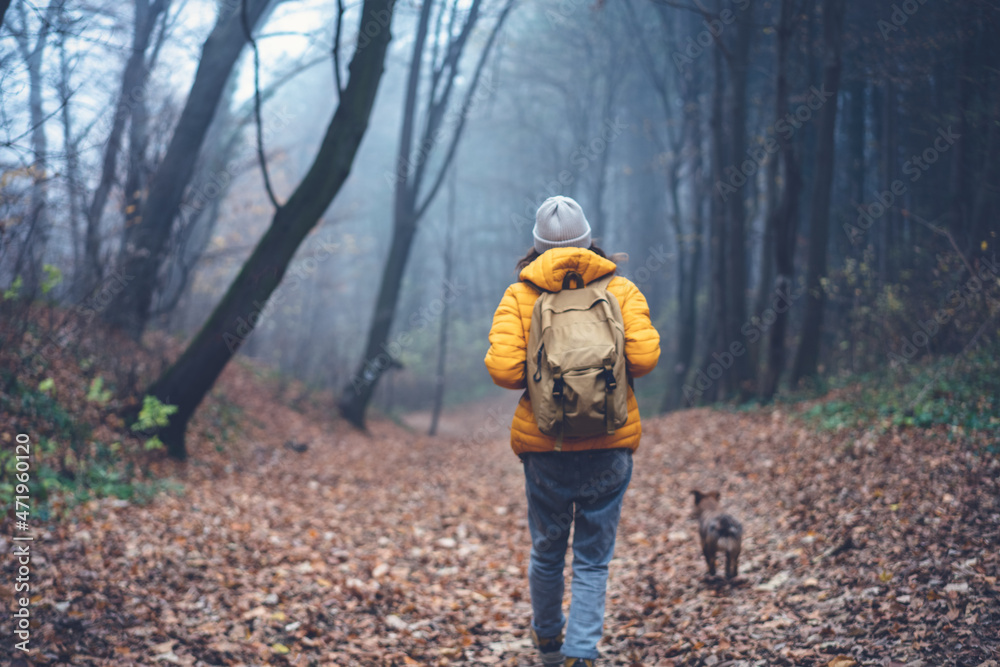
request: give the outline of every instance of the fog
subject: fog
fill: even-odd
[[[160,2],[63,4],[13,3],[4,13],[0,44],[0,164],[2,168],[0,286],[72,309],[89,303],[115,271],[125,271],[127,287],[99,309],[101,319],[138,340],[151,331],[167,332],[183,347],[213,326],[210,316],[244,274],[256,286],[251,255],[275,224],[303,230],[291,263],[259,258],[281,284],[262,300],[249,296],[212,335],[229,337],[228,354],[250,359],[307,390],[339,396],[367,373],[373,407],[384,412],[430,409],[440,349],[444,349],[444,403],[453,406],[497,394],[481,363],[494,310],[532,240],[535,210],[550,195],[568,195],[581,203],[599,247],[618,256],[618,269],[644,292],[663,342],[663,364],[636,389],[645,410],[657,411],[725,399],[769,398],[810,378],[857,374],[885,365],[917,324],[943,305],[968,264],[990,256],[996,244],[998,83],[997,8],[994,2],[859,4],[841,1],[700,3],[635,0],[404,2],[382,8],[330,2]],[[321,146],[339,108],[359,108],[352,61],[358,62],[357,85],[378,86],[370,113],[351,120],[363,134],[355,155],[347,143],[325,157]],[[936,333],[932,346],[937,352],[960,351],[981,318]],[[380,79],[359,62],[386,37],[391,29]],[[311,172],[350,175],[309,189]],[[219,100],[190,95],[202,75]],[[244,24],[251,25],[259,59],[258,82]],[[146,24],[137,70],[127,63]],[[748,353],[721,363],[735,343]],[[329,200],[312,219],[300,209]],[[277,205],[266,194],[264,162]]]

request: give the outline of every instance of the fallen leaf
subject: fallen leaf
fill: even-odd
[[[827,667],[852,667],[858,663],[853,658],[846,656],[837,656],[831,660],[827,663]]]

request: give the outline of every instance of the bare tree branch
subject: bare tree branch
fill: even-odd
[[[435,180],[424,199],[423,203],[418,205],[416,209],[416,215],[418,219],[425,213],[442,183],[445,175],[456,151],[478,83],[492,47],[503,24],[515,4],[515,0],[508,1],[498,18],[483,49],[473,77],[468,88],[458,119],[458,123],[440,169]]]
[[[430,100],[436,99],[439,82],[444,69],[443,62],[439,62],[439,56],[441,40],[436,37],[441,35],[442,26],[446,10],[446,6],[443,2],[441,8],[438,13],[433,34],[436,36],[432,43],[430,63],[431,73],[430,91],[428,95]],[[455,8],[452,4],[452,13],[448,28],[449,42],[451,37],[455,16]]]
[[[449,38],[446,52],[443,57],[439,73],[448,68],[451,73],[439,98],[435,99],[433,87],[428,99],[428,108],[422,142],[418,148],[422,151],[428,151],[436,136],[447,109],[453,87],[455,82],[458,63],[468,39],[477,21],[482,0],[474,0],[461,30],[457,36],[453,36],[455,19],[454,12],[450,21],[448,30]],[[426,169],[417,169],[412,184],[412,192],[415,201]],[[444,165],[441,174],[448,167]]]
[[[341,75],[340,56],[340,44],[343,16],[345,10],[343,0],[337,0],[338,10],[332,52],[335,80],[338,96],[338,101],[343,93],[343,88]]]
[[[976,273],[968,260],[959,248],[952,234],[947,230],[927,221],[920,216],[907,209],[903,209],[901,214],[905,217],[911,217],[919,224],[929,229],[935,233],[946,237],[949,241],[956,253],[962,260],[972,277],[976,277]]]
[[[241,21],[248,41],[252,47],[254,66],[254,107],[256,130],[258,159],[260,164],[265,188],[269,199],[276,210],[282,208],[275,196],[269,176],[263,144],[261,112],[261,98],[259,80],[259,51],[249,23],[247,8],[247,0],[241,0]]]

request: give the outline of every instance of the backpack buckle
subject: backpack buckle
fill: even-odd
[[[604,367],[604,377],[607,390],[612,391],[616,390],[617,386],[612,367],[609,361],[606,360]]]
[[[557,377],[554,381],[552,393],[552,396],[557,399],[561,399],[563,395],[563,390],[564,382],[562,377]]]

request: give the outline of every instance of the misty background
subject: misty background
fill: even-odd
[[[604,251],[629,254],[618,268],[645,292],[665,349],[659,369],[636,388],[645,410],[656,411],[725,399],[768,398],[817,378],[856,375],[930,352],[956,352],[996,335],[995,302],[983,288],[953,295],[993,257],[998,227],[998,6],[985,0],[857,4],[843,0],[703,3],[647,0],[473,1],[430,1],[413,115],[418,134],[428,126],[430,86],[453,86],[436,134],[401,159],[399,145],[415,48],[426,3],[395,2],[383,74],[365,134],[341,189],[301,244],[262,316],[258,314],[239,351],[312,390],[339,393],[372,361],[370,328],[387,262],[403,271],[387,340],[373,347],[388,354],[372,401],[381,410],[429,410],[443,371],[444,403],[452,405],[503,393],[492,386],[482,364],[492,313],[530,243],[535,208],[550,194],[566,194],[579,200]],[[105,318],[123,299],[92,303],[130,250],[129,228],[141,229],[149,183],[173,177],[161,169],[212,28],[248,10],[241,2],[65,3],[11,2],[0,30],[1,287],[71,308],[93,307]],[[263,181],[254,114],[254,54],[241,45],[216,107],[168,235],[142,323],[126,327],[133,338],[160,329],[184,344],[198,333],[267,230],[275,210]],[[350,55],[370,41],[361,24],[361,4],[303,0],[250,4],[259,59],[260,136],[275,199],[283,205],[309,170],[340,97],[331,54],[339,22],[340,76],[346,81]],[[423,196],[441,180],[413,228],[412,245],[400,263],[391,254],[399,175],[424,166]],[[144,15],[150,28],[141,52],[147,80],[131,88],[123,83]],[[108,201],[96,217],[91,213],[102,186]],[[451,50],[461,54],[453,66],[435,70]],[[933,334],[920,324],[946,312]],[[119,154],[109,174],[106,161],[111,150]],[[124,119],[111,149],[116,116]],[[746,352],[727,357],[735,342]],[[467,24],[468,42],[455,43]]]

